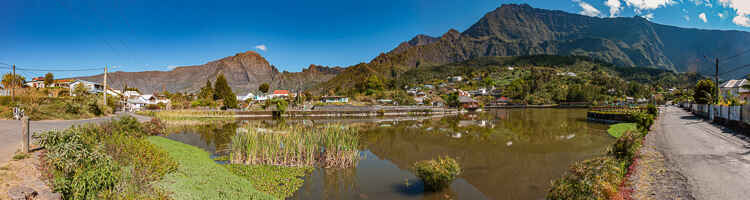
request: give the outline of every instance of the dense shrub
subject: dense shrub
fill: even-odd
[[[647,133],[650,129],[654,122],[654,115],[652,115],[645,113],[641,112],[637,112],[635,113],[631,113],[630,116],[632,121],[636,123],[638,128],[641,133]]]
[[[412,168],[415,172],[416,176],[420,178],[424,182],[425,190],[438,191],[450,185],[453,180],[459,175],[460,175],[462,171],[458,163],[453,159],[449,157],[440,157],[436,160],[432,160],[420,161],[415,163]]]
[[[633,160],[636,156],[638,150],[641,145],[641,137],[637,137],[641,134],[639,133],[635,133],[628,131],[619,138],[617,140],[613,145],[609,148],[607,153],[612,156],[616,159],[621,161],[625,163],[625,166],[629,166]]]
[[[647,113],[653,116],[657,116],[658,115],[658,111],[657,107],[653,104],[648,104],[647,107]]]
[[[150,136],[159,135],[163,133],[166,129],[166,126],[163,121],[157,118],[152,118],[150,121],[143,124],[143,131],[149,135]]]
[[[156,147],[144,139],[145,134],[141,124],[131,117],[124,117],[118,120],[114,120],[98,125],[91,125],[79,126],[60,131],[51,131],[33,135],[39,144],[48,151],[43,157],[44,168],[51,177],[53,189],[62,194],[64,199],[113,199],[128,198],[133,199],[156,198],[164,197],[163,193],[151,187],[153,182],[159,180],[168,173],[176,171],[177,163],[169,158],[166,152]]]
[[[612,157],[600,157],[581,162],[577,162],[571,166],[566,174],[561,178],[553,181],[552,186],[547,195],[547,199],[559,200],[566,199],[595,199],[600,200],[610,199],[617,194],[618,186],[622,181],[625,173],[625,168],[622,163]]]

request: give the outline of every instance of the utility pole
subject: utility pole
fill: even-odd
[[[13,72],[11,82],[11,94],[12,92],[11,102],[14,102],[15,100],[15,88],[17,80],[16,79],[15,65],[16,64],[12,65],[12,70]]]
[[[103,82],[104,86],[103,99],[104,105],[107,105],[107,65],[105,65],[104,71],[104,75]]]
[[[720,59],[716,58],[715,73],[715,92],[714,101],[717,105],[719,102],[718,103],[719,98],[718,98],[720,94],[719,89],[719,74],[718,76],[719,70],[719,60]]]

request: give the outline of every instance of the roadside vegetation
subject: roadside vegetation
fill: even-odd
[[[0,118],[7,119],[13,118],[13,108],[17,107],[24,110],[24,114],[32,120],[62,120],[83,119],[90,118],[112,114],[117,107],[115,98],[111,98],[105,106],[101,96],[84,94],[84,95],[73,97],[68,96],[50,97],[48,93],[58,91],[61,89],[49,89],[51,88],[38,89],[26,88],[22,90],[18,90],[14,101],[8,96],[0,96]]]
[[[164,199],[167,195],[166,191],[159,188],[153,187],[153,183],[160,181],[165,175],[174,172],[177,168],[177,163],[168,157],[166,152],[145,140],[147,136],[163,129],[157,122],[152,122],[141,124],[131,117],[125,117],[97,125],[91,124],[63,130],[58,130],[41,133],[34,136],[40,146],[44,147],[46,151],[42,157],[43,173],[49,180],[49,184],[54,191],[61,193],[64,199]]]
[[[632,125],[626,124],[619,125],[617,129],[619,131],[624,130],[615,143],[607,149],[604,156],[578,162],[572,165],[562,177],[551,182],[551,187],[547,195],[547,199],[555,200],[566,199],[623,199],[623,193],[619,190],[634,161],[638,155],[639,150],[642,145],[643,139],[648,133],[656,115],[648,112],[641,112],[631,113],[631,119],[635,125],[635,131]]]

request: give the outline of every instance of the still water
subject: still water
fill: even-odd
[[[601,154],[615,139],[605,133],[608,125],[586,122],[586,109],[509,109],[504,110],[492,110],[480,113],[449,116],[388,118],[311,119],[276,121],[265,119],[244,119],[237,123],[171,128],[172,133],[166,137],[202,148],[217,155],[225,154],[232,136],[239,123],[256,123],[272,126],[282,123],[297,123],[316,124],[337,123],[358,127],[361,135],[360,146],[362,159],[354,169],[316,169],[292,199],[528,199],[543,199],[551,180],[561,176],[571,163]],[[457,159],[464,171],[449,189],[434,193],[424,193],[422,183],[408,170],[415,161],[431,159],[446,155]]]

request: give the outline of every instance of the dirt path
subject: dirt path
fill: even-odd
[[[750,144],[746,138],[728,129],[707,122],[677,107],[668,107],[663,109],[659,119],[653,130],[649,135],[643,153],[644,162],[652,162],[651,166],[642,164],[638,169],[642,169],[648,175],[648,167],[652,167],[651,171],[655,175],[643,177],[641,173],[637,173],[635,180],[636,185],[634,197],[638,199],[677,199],[719,199],[726,200],[750,198],[750,183]],[[652,178],[651,187],[646,186],[638,187],[638,182],[649,182],[642,180]],[[662,164],[664,167],[653,167]]]
[[[20,147],[22,141],[21,132],[21,121],[15,120],[0,120],[0,164],[8,162]],[[129,115],[136,117],[140,121],[147,121],[151,118],[130,114],[121,113],[116,115],[107,117],[79,120],[56,120],[34,121],[30,121],[31,133],[56,129],[65,129],[74,125],[78,125],[90,123],[97,123],[109,120],[114,117]]]

